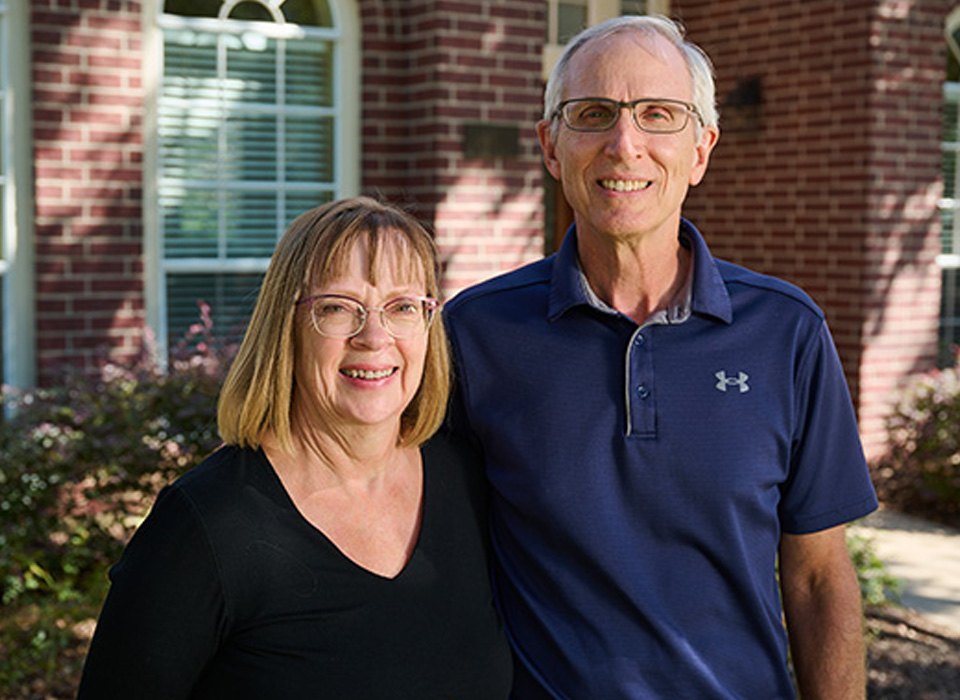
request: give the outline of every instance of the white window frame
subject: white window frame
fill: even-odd
[[[35,385],[36,361],[34,318],[33,258],[32,251],[33,231],[31,173],[32,137],[29,29],[29,6],[27,0],[0,0],[0,45],[7,54],[0,61],[0,107],[2,111],[2,157],[0,161],[0,182],[2,186],[2,239],[3,255],[0,261],[0,282],[3,286],[3,369],[0,381],[7,386],[18,390],[31,388]]]
[[[542,55],[542,77],[545,82],[548,78],[550,72],[558,60],[564,48],[564,44],[559,42],[559,6],[563,0],[547,0],[547,38]],[[621,0],[582,0],[587,10],[587,26],[592,26],[608,19],[619,16],[621,12]],[[647,13],[668,15],[670,9],[670,0],[647,0]]]
[[[149,96],[145,118],[144,188],[145,300],[147,323],[156,339],[161,358],[165,357],[168,346],[167,321],[166,274],[179,272],[218,273],[264,273],[270,258],[238,258],[227,261],[196,258],[164,260],[162,221],[159,194],[160,159],[158,134],[159,100],[163,75],[163,29],[183,26],[217,28],[234,21],[209,18],[183,18],[163,14],[163,0],[146,0],[143,4],[145,87]],[[324,38],[335,38],[337,42],[334,60],[334,141],[337,146],[334,165],[333,197],[338,198],[359,194],[360,188],[360,19],[356,0],[328,0],[335,29],[312,28],[306,29],[291,25],[259,23],[258,28],[266,35],[277,38],[301,38],[308,35]],[[277,0],[260,0],[272,13],[276,11]]]

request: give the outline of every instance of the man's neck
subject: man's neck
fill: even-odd
[[[640,324],[656,312],[667,308],[680,294],[685,286],[691,262],[691,252],[679,242],[678,235],[666,236],[633,239],[631,240],[593,237],[588,240],[578,236],[578,244],[580,263],[591,289],[600,300]]]

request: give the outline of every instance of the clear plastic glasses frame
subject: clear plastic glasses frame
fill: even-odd
[[[309,304],[311,319],[314,329],[322,336],[334,338],[348,338],[356,336],[363,330],[371,312],[379,312],[381,324],[388,333],[395,338],[414,338],[426,334],[440,305],[438,300],[423,296],[407,296],[395,298],[378,307],[368,307],[356,299],[344,295],[322,294],[307,297],[296,301],[297,306]]]

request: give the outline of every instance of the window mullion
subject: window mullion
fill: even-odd
[[[286,57],[287,42],[280,38],[277,42],[276,69],[276,102],[278,106],[276,114],[276,131],[278,135],[276,178],[278,185],[286,181],[287,138],[285,115],[287,111],[286,98]],[[276,221],[275,225],[278,239],[285,226],[286,214],[286,195],[283,187],[278,187],[278,196],[275,217]]]
[[[225,160],[228,156],[227,129],[226,89],[227,69],[227,44],[225,35],[218,36],[217,47],[218,111],[218,128],[217,169],[218,177],[217,192],[218,212],[217,223],[218,221],[217,253],[220,260],[227,259],[227,195],[225,186],[227,170]]]

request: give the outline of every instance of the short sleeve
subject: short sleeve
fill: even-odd
[[[819,334],[813,339],[797,373],[796,423],[792,443],[790,474],[784,485],[780,507],[780,519],[784,531],[793,534],[811,533],[839,525],[864,516],[877,507],[877,500],[863,453],[855,415],[841,364],[825,322],[821,322]]]

